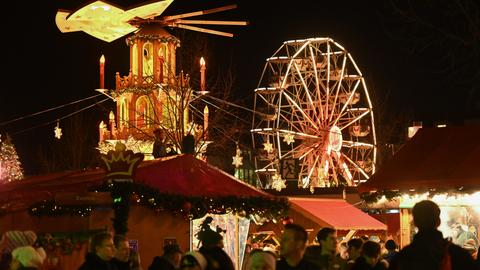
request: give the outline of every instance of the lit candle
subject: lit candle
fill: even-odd
[[[203,112],[204,114],[204,140],[207,141],[208,139],[208,124],[209,112],[207,104],[204,108]]]
[[[109,139],[113,139],[115,134],[115,113],[114,115],[113,111],[110,111],[109,116],[109,120],[110,128],[111,138]]]
[[[105,89],[104,84],[104,72],[105,58],[103,54],[102,55],[100,59],[100,89]]]
[[[201,91],[204,92],[205,92],[205,77],[206,63],[203,57],[201,57],[200,62],[200,66],[201,78],[200,83]]]

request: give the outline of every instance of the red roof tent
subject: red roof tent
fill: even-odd
[[[273,198],[273,196],[241,181],[208,164],[190,155],[179,155],[172,157],[143,162],[138,168],[134,177],[135,181],[146,184],[162,193],[190,196],[222,197],[226,196],[249,197],[266,197]],[[87,192],[90,187],[104,182],[105,172],[102,168],[93,170],[56,173],[31,177],[22,180],[0,185],[0,207],[7,203],[19,203],[23,206],[47,199],[52,199],[55,193],[68,192]]]
[[[138,168],[135,177],[135,181],[143,183],[155,188],[160,192],[190,196],[197,196],[220,197],[226,196],[249,197],[256,197],[260,196],[273,198],[273,196],[239,180],[215,167],[190,155],[181,155],[169,158],[162,160],[157,160]]]
[[[420,129],[402,148],[365,183],[357,187],[360,193],[372,191],[397,190],[404,191],[412,190],[443,189],[480,189],[480,126],[466,126],[464,127],[426,128]]]
[[[326,223],[337,230],[386,230],[387,226],[364,212],[343,200],[335,199],[296,198],[289,198],[289,202],[291,203],[291,208],[299,212],[319,224],[324,224]]]

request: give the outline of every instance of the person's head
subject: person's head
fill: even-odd
[[[281,247],[280,254],[285,257],[292,256],[299,256],[297,255],[303,256],[306,246],[308,234],[304,228],[297,224],[290,223],[285,225],[285,228],[281,240]]]
[[[389,251],[395,251],[397,249],[397,245],[395,241],[391,239],[390,239],[385,242],[385,248]]]
[[[275,270],[276,268],[276,256],[274,253],[260,249],[255,249],[250,252],[250,256],[247,262],[247,270]]]
[[[43,263],[44,259],[46,258],[46,254],[43,248],[36,249],[31,246],[25,246],[16,248],[12,252],[12,259],[10,265],[10,270],[15,270],[19,269],[23,267],[40,268]]]
[[[224,247],[223,236],[218,232],[211,230],[204,230],[201,235],[201,239],[202,247],[209,248],[214,247],[218,247],[222,248]]]
[[[176,268],[177,268],[180,266],[180,262],[183,255],[183,253],[180,248],[177,244],[169,244],[165,246],[164,247],[164,251],[163,256],[173,263]]]
[[[367,263],[373,267],[374,266],[378,263],[380,256],[381,252],[381,248],[379,244],[373,241],[367,241],[363,244],[362,249],[362,255],[365,259]]]
[[[192,252],[187,252],[182,258],[180,264],[180,269],[183,270],[205,270],[207,267],[207,261],[205,257],[200,252],[196,251],[190,251]]]
[[[321,229],[320,229],[318,233],[317,234],[317,240],[321,247],[322,253],[336,253],[338,241],[337,240],[337,234],[335,229],[329,227],[325,227]]]
[[[347,243],[347,246],[348,258],[352,260],[356,260],[361,254],[362,244],[363,246],[363,240],[359,238],[352,238],[354,239],[350,239]]]
[[[110,261],[115,255],[115,246],[113,242],[113,238],[111,234],[104,232],[106,233],[100,233],[93,236],[91,240],[90,246],[90,250],[103,260],[106,261]]]
[[[440,224],[440,209],[437,204],[431,201],[427,200],[423,200],[415,204],[412,211],[414,224],[420,230],[429,230],[436,229]]]
[[[128,239],[123,235],[115,235],[114,239],[114,243],[116,250],[115,258],[119,260],[119,261],[126,262],[129,260],[130,254],[130,245]]]

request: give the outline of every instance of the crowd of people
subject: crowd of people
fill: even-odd
[[[360,238],[352,238],[345,242],[339,243],[336,230],[328,227],[321,228],[316,235],[317,245],[308,245],[308,233],[301,225],[291,223],[285,225],[278,250],[270,248],[247,250],[243,264],[242,270],[349,270],[381,270],[385,269],[400,270],[471,270],[480,269],[480,256],[475,260],[471,253],[459,246],[444,238],[441,232],[437,229],[440,224],[440,208],[431,201],[426,200],[418,203],[413,207],[413,221],[418,230],[411,244],[400,250],[394,240],[387,240],[384,245],[372,240]],[[201,236],[201,245],[197,251],[183,252],[177,244],[171,244],[164,246],[164,255],[155,257],[146,270],[231,270],[235,269],[233,262],[224,250],[223,238],[220,232],[207,229]],[[124,236],[118,235],[114,237],[108,233],[100,233],[92,237],[90,241],[90,250],[79,270],[142,270],[137,250],[131,248],[129,240]],[[15,270],[29,270],[42,269],[42,263],[46,256],[45,251],[41,248],[35,248],[31,245],[14,248],[10,255],[8,269]]]

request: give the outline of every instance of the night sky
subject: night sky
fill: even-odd
[[[236,99],[248,100],[252,98],[266,60],[285,40],[315,37],[331,37],[350,52],[364,75],[375,107],[379,133],[389,124],[397,122],[403,127],[414,120],[432,124],[443,121],[456,124],[462,123],[466,119],[478,119],[479,114],[478,73],[479,47],[467,42],[459,43],[442,37],[441,32],[417,27],[416,23],[407,21],[396,14],[388,1],[309,1],[303,0],[289,1],[288,5],[281,1],[197,1],[177,0],[165,11],[167,15],[189,12],[235,3],[240,7],[236,10],[225,12],[208,18],[250,21],[248,26],[233,26],[223,29],[235,34],[235,38],[228,38],[175,30],[171,33],[202,39],[202,47],[190,62],[196,65],[200,56],[206,56],[209,79],[223,69],[231,66],[235,77],[232,102]],[[54,21],[56,10],[61,9],[73,10],[86,1],[70,1],[41,1],[27,2],[15,1],[4,15],[3,50],[4,71],[2,93],[0,100],[0,123],[19,117],[94,95],[94,89],[98,87],[98,60],[103,53],[107,59],[105,85],[110,89],[114,87],[114,74],[118,71],[122,75],[127,75],[129,67],[128,49],[123,38],[107,43],[81,32],[62,34],[57,28]],[[54,123],[42,127],[32,128],[56,119],[92,103],[91,101],[10,124],[0,126],[0,133],[11,133],[27,174],[36,173],[41,169],[37,161],[39,151],[47,152],[58,143],[53,136]],[[417,15],[443,23],[439,25],[468,40],[470,34],[460,15],[453,13],[448,4],[431,5],[428,1],[411,7],[418,10]],[[113,102],[107,102],[77,116],[83,120],[88,119],[82,129],[76,129],[75,135],[97,140],[97,127],[100,120],[106,120],[109,110],[113,108]],[[127,8],[139,1],[117,1],[110,2]],[[400,135],[386,134],[382,144],[405,134],[397,128]],[[64,134],[69,134],[68,121],[60,121]],[[190,46],[195,47],[196,42],[189,42]],[[475,3],[474,8],[480,9]]]

